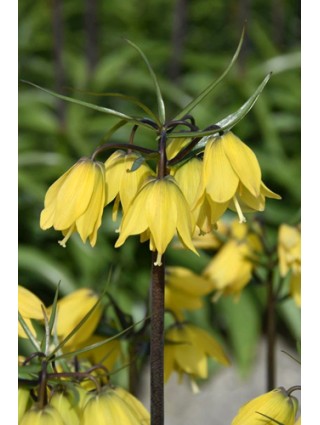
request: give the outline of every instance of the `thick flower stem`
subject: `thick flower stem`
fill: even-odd
[[[267,391],[270,391],[275,388],[275,354],[276,334],[276,330],[275,309],[276,301],[273,284],[273,277],[272,273],[269,273],[269,278],[267,284]]]
[[[151,425],[164,425],[164,297],[165,275],[164,257],[162,257],[162,266],[154,265],[157,259],[157,252],[152,252],[152,274],[151,297],[151,325],[150,356],[151,378],[150,387],[151,397],[150,401],[151,411]]]

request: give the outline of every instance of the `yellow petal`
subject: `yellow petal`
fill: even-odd
[[[76,167],[74,167],[63,183],[57,195],[54,222],[54,228],[57,230],[62,230],[68,228],[84,213],[87,208],[93,193],[95,181],[95,167],[94,162],[88,159],[79,160]]]
[[[39,320],[43,320],[44,319],[42,310],[41,306],[42,304],[44,308],[44,306],[41,300],[34,294],[31,291],[20,285],[18,285],[18,309],[23,318],[31,318]]]
[[[247,146],[236,136],[232,132],[228,132],[221,137],[224,151],[233,169],[243,184],[253,196],[258,196],[260,192],[261,178],[261,170],[256,156],[252,150]]]
[[[234,195],[239,183],[239,178],[225,153],[223,145],[222,138],[213,138],[208,141],[204,151],[203,164],[203,179],[207,194],[209,195],[212,201],[220,203],[228,202]]]

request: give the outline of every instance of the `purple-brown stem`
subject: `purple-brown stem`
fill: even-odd
[[[150,385],[151,397],[150,401],[151,411],[151,425],[164,425],[164,300],[165,272],[164,259],[162,255],[162,265],[160,266],[154,264],[157,259],[157,252],[152,252],[152,273],[151,296],[151,327],[150,350],[150,357],[151,379]]]

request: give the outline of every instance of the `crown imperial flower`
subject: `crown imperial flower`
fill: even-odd
[[[35,406],[28,410],[23,416],[21,420],[20,425],[67,425],[60,414],[57,409],[48,405],[41,409]]]
[[[149,425],[150,421],[150,416],[148,411],[144,407],[141,402],[125,390],[124,389],[114,388],[107,386],[99,392],[88,393],[87,399],[85,402],[82,415],[81,425],[90,425],[94,424],[99,425],[105,425],[106,423],[109,425]]]
[[[57,303],[57,309],[55,329],[59,338],[63,339],[67,337],[96,304],[99,298],[97,294],[92,289],[86,288],[81,288],[61,298]],[[97,305],[95,309],[79,329],[66,343],[66,347],[81,345],[85,341],[92,335],[97,326],[102,314],[102,309],[101,305]]]
[[[27,289],[20,285],[18,285],[18,310],[34,336],[36,332],[32,323],[30,319],[40,320],[44,320],[44,315],[41,305],[46,310],[41,300],[37,296]],[[18,323],[18,335],[23,338],[28,338],[20,323]]]
[[[184,196],[176,182],[172,176],[167,176],[162,179],[151,178],[141,189],[136,196],[125,213],[120,228],[120,235],[114,247],[120,247],[125,241],[129,235],[143,234],[147,231],[150,239],[150,250],[158,252],[156,265],[161,265],[161,258],[168,245],[177,232],[179,238],[185,247],[197,254],[192,242],[192,236],[195,224],[188,204]]]
[[[294,425],[298,404],[296,397],[289,396],[283,387],[280,387],[261,395],[245,404],[241,407],[237,415],[233,420],[231,425],[273,425],[277,423],[288,425]]]
[[[264,209],[266,197],[280,199],[280,196],[268,189],[261,180],[261,172],[259,164],[254,152],[230,131],[221,136],[215,137],[210,137],[205,147],[203,161],[203,169],[200,187],[198,197],[193,208],[196,208],[204,203],[208,204],[211,211],[211,220],[215,223],[228,208],[235,210],[238,214],[240,223],[247,221],[242,213],[256,210],[261,211]]]
[[[117,214],[120,201],[124,212],[126,211],[130,203],[148,177],[154,174],[152,170],[147,163],[142,163],[137,170],[131,171],[133,165],[141,156],[134,152],[128,153],[122,150],[117,150],[109,157],[105,163],[107,188],[106,204],[108,204],[115,199],[113,218],[115,221]]]
[[[229,366],[229,361],[223,349],[213,336],[200,328],[188,323],[180,323],[168,329],[165,335],[166,340],[164,354],[164,379],[166,383],[173,371],[176,371],[181,377],[185,374],[189,375],[191,379],[200,378],[205,379],[208,375],[208,370],[207,357],[211,357],[218,362],[225,366]]]
[[[286,224],[282,224],[279,229],[278,240],[278,250],[280,274],[284,277],[291,271],[290,280],[290,292],[294,300],[299,307],[301,306],[301,232],[299,227],[290,226]]]
[[[101,224],[102,215],[105,204],[106,189],[105,182],[105,171],[104,164],[92,160],[88,158],[82,158],[55,182],[51,185],[46,194],[44,204],[44,208],[41,213],[40,220],[40,227],[45,230],[51,227],[62,232],[65,237],[60,243],[64,248],[67,241],[73,232],[78,232],[84,243],[88,237],[92,247],[96,244],[98,230]]]

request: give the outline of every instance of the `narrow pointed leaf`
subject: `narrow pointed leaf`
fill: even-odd
[[[76,99],[56,93],[56,92],[49,90],[28,81],[22,80],[21,81],[39,89],[43,91],[60,99],[86,107],[110,115],[115,116],[124,120],[136,123],[145,127],[151,128],[138,120],[140,119],[135,118],[114,110],[96,105]]]
[[[262,82],[250,98],[235,112],[227,116],[227,117],[216,123],[220,128],[219,132],[220,131],[228,131],[244,118],[246,114],[250,111],[259,97],[270,78],[273,73],[269,73]],[[167,135],[168,138],[187,137],[202,137],[202,139],[196,146],[193,152],[203,149],[208,140],[208,136],[212,136],[213,134],[218,133],[217,129],[212,129],[212,130],[193,132],[175,133],[173,132]]]
[[[160,121],[163,125],[165,122],[165,107],[164,103],[158,82],[155,74],[147,58],[140,48],[132,42],[130,40],[126,40],[129,44],[137,50],[143,59],[148,68],[150,74],[153,80],[154,85],[156,90],[159,118]]]
[[[115,339],[121,336],[137,325],[143,322],[149,318],[145,318],[133,324],[122,331],[112,336],[108,337],[106,337],[106,339],[76,350],[71,352],[65,353],[58,356],[55,356],[55,360],[59,360],[64,359],[70,357],[77,356],[80,354],[84,353],[102,346],[106,344],[110,341]]]
[[[147,115],[159,124],[158,119],[154,113],[152,112],[150,108],[136,98],[132,96],[125,95],[121,93],[114,93],[110,92],[104,93],[97,93],[88,91],[84,91],[80,90],[81,93],[93,96],[102,97],[117,97],[121,99],[129,101],[135,104],[141,108]]]
[[[231,61],[226,69],[223,73],[218,79],[214,81],[198,96],[189,103],[173,120],[177,120],[181,119],[199,104],[223,79],[227,74],[237,59],[241,49],[243,43],[244,35],[244,31],[243,29],[238,46]]]
[[[38,342],[32,333],[27,324],[23,318],[19,311],[18,312],[18,319],[24,331],[28,337],[29,340],[34,347],[36,351],[40,352],[41,350],[41,348]]]

